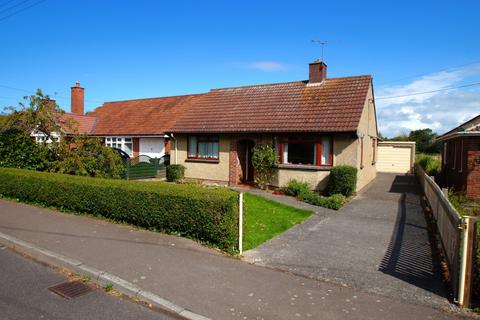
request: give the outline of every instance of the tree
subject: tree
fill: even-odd
[[[123,162],[118,154],[112,149],[104,145],[100,139],[96,138],[90,138],[86,136],[78,136],[67,143],[60,143],[56,148],[57,160],[49,171],[67,174],[95,177],[108,178],[119,178],[125,167]]]
[[[441,145],[439,142],[435,142],[435,138],[437,137],[437,134],[433,132],[431,128],[425,128],[427,129],[422,129],[411,131],[409,135],[409,141],[416,141],[416,148],[418,152],[425,153],[440,153],[441,149]]]
[[[38,89],[35,95],[25,96],[24,98],[25,102],[20,102],[17,107],[5,107],[6,111],[10,111],[5,120],[3,126],[8,129],[12,129],[27,133],[38,132],[43,133],[47,141],[50,138],[53,132],[55,132],[62,136],[65,128],[73,128],[75,125],[71,119],[62,124],[60,122],[60,116],[65,112],[56,104],[55,100],[51,100],[48,95],[44,95],[41,89]]]
[[[277,158],[274,149],[270,145],[263,144],[253,147],[252,161],[255,171],[255,183],[263,189],[265,189],[272,179],[274,166],[275,168]]]

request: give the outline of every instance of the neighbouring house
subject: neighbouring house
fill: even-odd
[[[271,184],[277,187],[285,185],[291,178],[309,182],[313,188],[321,190],[326,186],[330,169],[336,165],[351,165],[358,168],[358,189],[362,188],[376,177],[376,160],[378,135],[372,81],[370,75],[335,78],[327,78],[327,65],[320,60],[309,65],[309,79],[304,81],[215,89],[205,94],[189,107],[188,111],[182,113],[171,127],[172,139],[171,162],[186,166],[185,177],[214,181],[231,185],[253,182],[252,149],[257,144],[269,144],[274,147],[278,155],[279,164],[275,170],[275,177]]]
[[[107,146],[120,148],[133,157],[143,154],[158,158],[169,152],[171,163],[185,165],[185,177],[223,184],[236,185],[252,182],[255,174],[252,163],[252,149],[259,144],[269,144],[275,148],[279,162],[271,185],[277,187],[285,185],[291,178],[309,182],[314,189],[321,190],[326,186],[330,170],[333,166],[345,164],[358,168],[358,190],[375,178],[378,134],[372,80],[371,75],[333,78],[327,78],[327,65],[320,60],[309,64],[309,80],[218,89],[201,94],[107,102],[84,116],[84,90],[78,82],[72,89],[72,112],[63,116],[77,118],[88,135],[103,138]]]
[[[441,184],[446,187],[452,188],[456,191],[465,192],[467,197],[480,199],[480,115],[443,134],[437,140],[443,142],[442,157],[442,161]]]

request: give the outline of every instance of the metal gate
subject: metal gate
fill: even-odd
[[[159,170],[163,169],[164,165],[160,163],[160,158],[152,158],[148,156],[144,155],[140,155],[140,156],[133,158],[125,160],[125,170],[122,178],[129,180],[144,179],[155,178],[157,175]]]

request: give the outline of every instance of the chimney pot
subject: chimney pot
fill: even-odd
[[[78,114],[83,115],[84,113],[84,88],[81,87],[79,82],[77,81],[76,80],[75,86],[71,88],[71,112],[75,114]]]
[[[321,60],[317,60],[309,64],[309,84],[318,83],[320,83],[326,80],[327,72],[327,65]]]

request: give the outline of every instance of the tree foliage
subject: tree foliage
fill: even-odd
[[[103,144],[101,140],[97,138],[92,138],[82,135],[74,138],[67,143],[61,143],[57,145],[56,152],[57,158],[50,171],[67,174],[85,176],[107,178],[119,178],[125,167],[123,162],[116,152]]]
[[[35,95],[24,97],[25,102],[19,103],[18,107],[10,107],[4,108],[11,113],[0,117],[0,167],[6,167],[23,168],[42,171],[50,171],[69,174],[95,177],[118,178],[124,169],[124,165],[118,154],[106,146],[98,139],[85,136],[78,136],[71,138],[65,136],[65,131],[74,132],[77,125],[73,119],[61,119],[64,112],[59,106],[39,89]],[[51,143],[36,143],[31,133],[43,134],[46,141],[50,139]],[[54,132],[60,136],[59,142],[51,138]]]
[[[415,130],[410,132],[409,137],[409,141],[416,141],[416,148],[418,152],[431,154],[436,153],[440,153],[441,149],[441,145],[439,142],[435,142],[435,138],[437,137],[437,134],[433,132],[429,127],[425,129]]]
[[[273,148],[269,145],[265,144],[261,144],[253,147],[252,161],[254,169],[255,175],[254,179],[256,184],[262,188],[266,188],[270,182],[273,176],[273,171],[277,161],[275,152]]]

